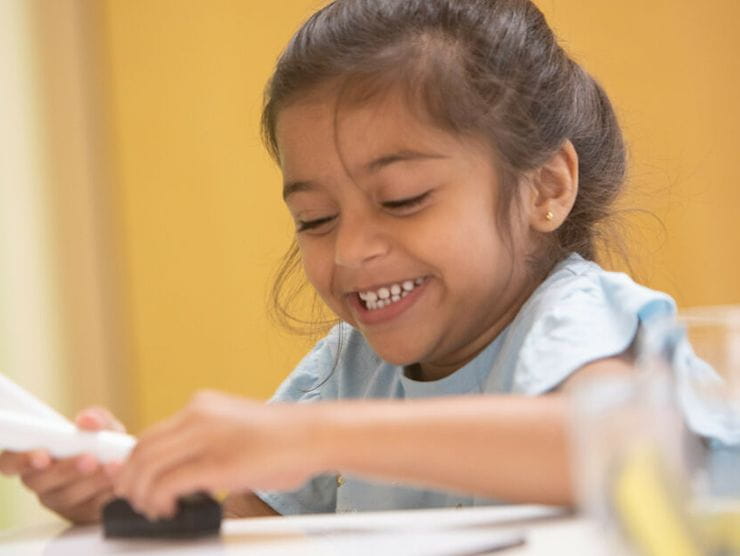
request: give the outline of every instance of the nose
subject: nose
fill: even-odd
[[[386,255],[390,248],[390,243],[381,226],[370,218],[363,218],[353,214],[353,217],[340,219],[335,237],[335,265],[350,268],[359,268]]]

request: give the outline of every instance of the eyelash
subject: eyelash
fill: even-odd
[[[415,197],[383,202],[381,203],[384,208],[392,210],[403,209],[412,209],[424,202],[431,192],[430,190]],[[329,216],[313,220],[297,222],[297,232],[309,231],[319,227],[335,219],[337,216]]]
[[[297,221],[297,231],[300,232],[308,231],[318,227],[333,220],[336,216],[330,216],[308,221]]]
[[[427,191],[417,196],[398,200],[396,200],[383,202],[382,205],[384,208],[391,209],[404,209],[413,208],[421,204],[427,198],[431,191]]]

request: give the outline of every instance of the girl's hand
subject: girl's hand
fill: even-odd
[[[37,451],[20,453],[4,451],[0,455],[0,472],[7,475],[18,475],[23,483],[36,494],[44,506],[76,524],[85,524],[99,521],[101,507],[113,497],[112,480],[104,467],[91,455],[82,455],[70,458],[56,460],[44,451]],[[82,411],[74,421],[81,429],[94,431],[104,429],[114,430],[123,432],[124,428],[105,408],[94,407]]]
[[[242,492],[253,489],[294,489],[319,470],[317,451],[309,449],[314,429],[310,424],[311,409],[307,406],[293,405],[267,405],[215,392],[203,392],[196,395],[186,408],[143,434],[115,480],[117,495],[127,498],[134,508],[152,518],[168,516],[174,512],[177,497],[197,491],[217,492],[225,490]]]

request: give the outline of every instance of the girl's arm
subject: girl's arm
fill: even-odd
[[[633,367],[622,357],[602,360],[583,367],[558,393],[536,397],[493,395],[452,397],[423,400],[345,401],[311,404],[275,404],[267,406],[219,393],[203,393],[187,408],[143,435],[118,479],[115,492],[126,497],[139,509],[153,517],[171,514],[176,496],[197,490],[292,490],[317,473],[336,471],[519,502],[569,504],[573,501],[568,434],[568,409],[562,392],[586,375],[629,371]],[[238,515],[264,515],[265,504],[250,498]]]
[[[571,505],[574,501],[571,468],[571,449],[569,441],[569,415],[566,394],[584,380],[597,375],[632,372],[633,367],[629,353],[588,364],[572,375],[555,393],[537,397],[510,395],[438,398],[426,400],[352,403],[325,404],[319,409],[326,414],[319,419],[332,424],[325,429],[328,436],[323,442],[334,468],[357,474],[402,481],[515,502]]]
[[[324,428],[326,436],[321,442],[326,459],[326,467],[357,475],[402,482],[517,502],[567,504],[572,502],[565,402],[561,395],[538,397],[510,396],[455,397],[407,402],[370,402],[325,404],[320,409],[319,423],[330,423]]]

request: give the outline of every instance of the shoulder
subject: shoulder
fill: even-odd
[[[557,386],[575,371],[592,362],[622,354],[631,346],[637,332],[639,324],[657,314],[675,314],[675,304],[670,296],[638,284],[625,274],[605,271],[597,264],[573,254],[556,266],[547,278],[535,291],[512,323],[507,338],[510,350],[517,351],[511,384],[514,391],[535,394],[545,392]]]
[[[632,329],[637,319],[646,320],[654,314],[674,314],[676,309],[675,303],[669,295],[638,284],[624,273],[606,271],[593,261],[587,261],[575,253],[556,266],[547,278],[535,291],[520,312],[520,318],[534,322],[541,326],[560,324],[587,327],[595,323],[609,328],[626,326]]]
[[[343,322],[334,326],[326,336],[317,342],[311,350],[300,362],[279,387],[271,401],[309,401],[321,399],[338,399],[340,390],[348,390],[347,382],[353,383],[364,378],[363,369],[375,368],[380,360],[368,344],[360,332],[348,324]]]

